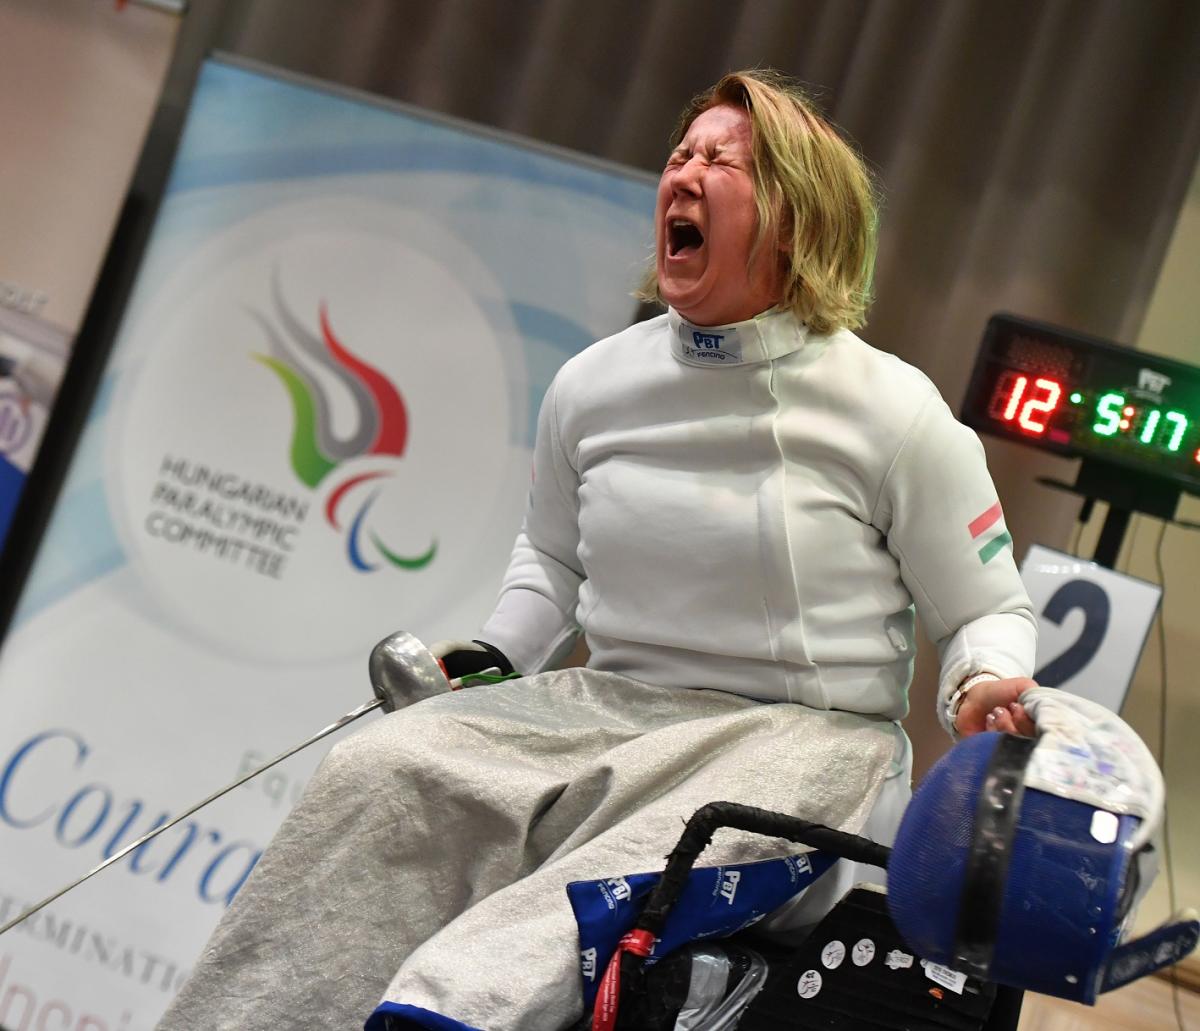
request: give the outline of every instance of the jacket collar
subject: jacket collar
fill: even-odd
[[[791,310],[774,307],[751,319],[719,327],[702,327],[690,323],[672,308],[668,309],[672,351],[677,359],[689,365],[711,368],[727,368],[775,359],[791,353],[804,346],[808,333],[807,327],[796,319]]]

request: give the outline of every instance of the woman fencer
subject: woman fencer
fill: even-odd
[[[769,72],[729,74],[684,110],[656,195],[656,261],[649,290],[668,311],[597,343],[567,362],[546,394],[540,416],[528,508],[494,612],[474,641],[436,645],[453,675],[494,666],[523,678],[431,699],[383,718],[334,748],[221,923],[161,1028],[375,1027],[558,1031],[581,1017],[579,941],[564,886],[575,879],[613,877],[658,868],[690,813],[716,798],[753,804],[890,841],[909,796],[910,756],[903,730],[918,614],[941,654],[938,714],[950,734],[1034,729],[1018,698],[1032,683],[1036,628],[980,445],[918,370],[860,340],[875,255],[876,201],[864,163],[794,85]],[[769,920],[782,930],[813,924],[863,872],[842,862]],[[730,833],[715,842],[706,864],[783,856],[794,846]],[[582,632],[591,653],[587,668],[550,672]]]

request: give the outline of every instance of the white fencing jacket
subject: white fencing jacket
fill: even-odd
[[[591,653],[590,666],[651,683],[718,689],[765,700],[903,718],[914,657],[914,607],[941,654],[940,717],[950,692],[974,672],[1028,677],[1034,665],[1036,628],[980,442],[957,421],[925,375],[845,331],[814,335],[789,312],[773,309],[751,320],[715,329],[692,326],[672,311],[596,343],[566,363],[547,393],[540,414],[529,503],[495,611],[480,633],[525,673],[539,672],[560,657],[582,627]]]

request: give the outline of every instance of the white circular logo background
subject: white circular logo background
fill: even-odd
[[[354,200],[280,206],[231,226],[180,267],[122,336],[122,372],[106,457],[110,504],[120,538],[140,579],[168,616],[224,652],[271,662],[308,662],[364,653],[364,626],[376,627],[383,611],[392,628],[414,628],[477,578],[481,548],[494,558],[497,512],[509,543],[516,529],[528,469],[513,470],[512,426],[523,426],[526,412],[513,412],[506,378],[525,375],[518,347],[504,347],[495,327],[504,299],[484,268],[436,223],[393,205]],[[313,489],[299,479],[291,457],[295,410],[281,376],[255,357],[272,354],[270,329],[289,346],[296,341],[272,292],[277,281],[283,306],[314,339],[321,340],[321,306],[339,343],[391,381],[407,408],[407,443],[403,456],[361,455],[339,461]],[[204,499],[297,529],[282,536],[291,546],[278,577],[257,572],[245,548],[235,558],[161,536],[163,521],[174,516],[217,537],[256,538],[213,525],[194,513]],[[187,484],[201,468],[302,503],[308,510],[302,521]],[[294,346],[289,363],[304,367],[326,392],[337,438],[352,436],[360,416],[350,390]],[[373,495],[358,534],[362,558],[374,571],[357,570],[348,555],[350,525]],[[377,550],[375,538],[394,554],[416,558],[437,547],[423,569],[397,569]],[[330,525],[325,509],[335,491],[355,476],[381,474],[343,491]],[[197,494],[190,513],[178,509],[189,488]]]

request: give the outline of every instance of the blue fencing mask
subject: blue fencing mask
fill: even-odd
[[[888,902],[891,916],[902,936],[920,957],[984,979],[1093,1005],[1098,995],[1177,961],[1196,947],[1200,924],[1191,912],[1135,941],[1123,942],[1136,903],[1155,874],[1155,854],[1149,840],[1161,819],[1165,794],[1161,774],[1144,744],[1121,719],[1092,702],[1052,689],[1038,688],[1021,697],[1040,734],[1035,740],[996,733],[977,734],[959,743],[934,766],[918,788],[903,818],[888,867]]]

